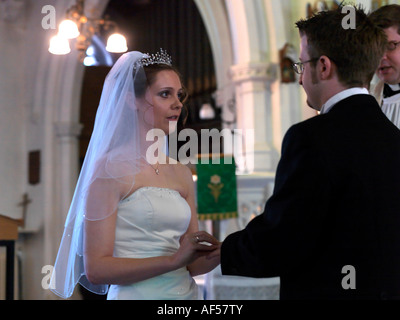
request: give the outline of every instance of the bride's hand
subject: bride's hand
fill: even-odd
[[[217,250],[220,246],[220,242],[214,237],[208,233],[204,231],[200,231],[195,233],[190,234],[186,234],[181,238],[180,243],[180,247],[178,251],[172,256],[177,266],[181,267],[189,265],[193,262],[200,257],[210,255],[210,253]]]

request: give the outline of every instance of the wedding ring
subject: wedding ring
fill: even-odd
[[[200,238],[198,236],[194,237],[196,238],[196,242],[199,243],[200,242]]]

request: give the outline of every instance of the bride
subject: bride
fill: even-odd
[[[212,236],[198,229],[194,189],[191,172],[187,167],[169,159],[165,154],[148,155],[152,129],[160,130],[168,135],[181,116],[185,94],[178,71],[172,66],[170,57],[162,50],[157,54],[149,56],[138,52],[129,52],[119,59],[106,78],[91,139],[68,215],[50,286],[54,293],[64,298],[70,297],[78,281],[89,290],[98,294],[108,294],[107,299],[191,299],[202,299],[193,277],[211,271],[219,264],[220,243]]]

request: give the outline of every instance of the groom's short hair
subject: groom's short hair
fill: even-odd
[[[375,72],[378,67],[387,47],[387,37],[383,30],[373,23],[361,7],[349,6],[350,11],[344,10],[342,5],[338,9],[320,12],[307,19],[303,19],[295,23],[299,30],[301,36],[306,35],[308,40],[309,55],[311,59],[318,58],[324,55],[330,58],[336,66],[339,80],[342,84],[348,87],[365,86],[369,85]],[[344,28],[344,22],[352,10],[355,14],[355,29],[349,28]],[[314,61],[311,66],[316,66]]]

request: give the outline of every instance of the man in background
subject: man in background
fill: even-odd
[[[379,67],[378,66],[377,75],[382,82],[376,86],[374,94],[377,97],[378,101],[382,101],[382,110],[391,121],[400,129],[400,5],[388,5],[380,8],[370,15],[371,20],[377,25],[384,30],[388,38],[388,47]]]

